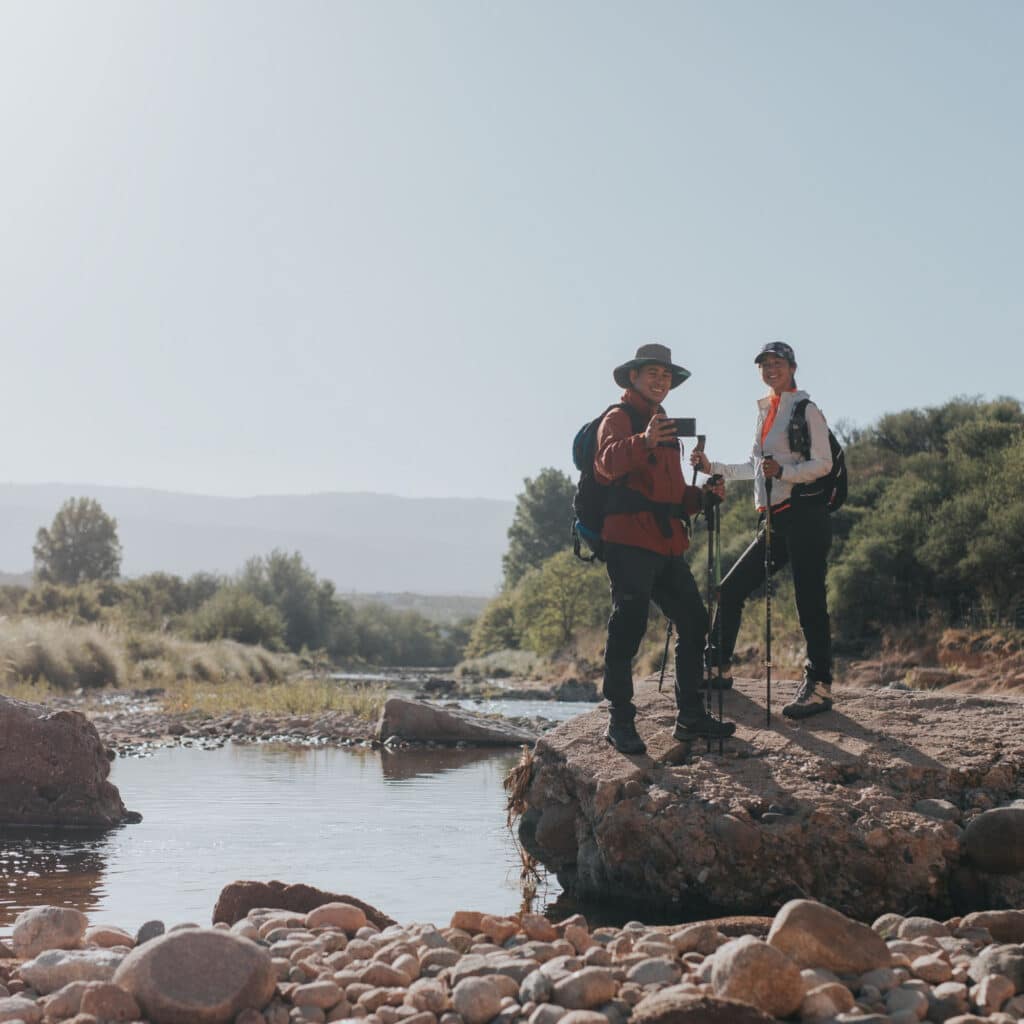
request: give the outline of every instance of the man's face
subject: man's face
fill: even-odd
[[[660,404],[671,389],[672,374],[669,368],[662,364],[649,364],[637,369],[630,370],[630,378],[633,388],[646,399],[655,404]]]
[[[766,355],[760,361],[759,366],[763,382],[778,393],[792,388],[795,366],[791,364],[785,359],[776,355]]]

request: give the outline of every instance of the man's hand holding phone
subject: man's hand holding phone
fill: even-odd
[[[663,413],[655,413],[649,422],[643,435],[646,447],[652,449],[663,443],[675,444],[676,434],[676,426],[674,420],[666,418]]]

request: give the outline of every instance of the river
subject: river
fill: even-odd
[[[48,903],[76,906],[96,922],[134,930],[147,919],[208,924],[220,888],[237,879],[298,881],[363,899],[397,920],[446,924],[455,909],[476,909],[502,915],[522,906],[519,850],[506,825],[503,780],[520,755],[516,749],[423,749],[400,751],[229,744],[213,751],[184,746],[159,749],[150,756],[115,760],[110,776],[128,807],[143,814],[143,822],[95,835],[76,831],[30,830],[0,832],[0,935],[8,934],[16,914],[27,907]],[[564,719],[594,708],[592,704],[502,701],[461,703],[490,711]],[[544,910],[561,892],[552,878],[538,894],[534,909]]]

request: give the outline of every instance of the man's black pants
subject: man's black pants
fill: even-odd
[[[828,509],[822,504],[796,504],[772,516],[772,573],[791,563],[797,610],[807,649],[806,671],[813,680],[832,683],[830,627],[826,590],[826,562],[831,543],[831,526]],[[763,519],[755,538],[722,581],[720,606],[721,626],[721,653],[723,662],[729,662],[733,655],[744,602],[765,580],[765,536]],[[719,613],[716,614],[711,633],[712,646],[718,641]]]
[[[647,628],[649,607],[652,600],[676,627],[675,660],[676,672],[675,691],[677,708],[692,709],[699,704],[702,673],[702,655],[707,629],[707,612],[689,567],[682,556],[665,556],[643,548],[616,544],[605,544],[606,565],[611,587],[612,611],[608,624],[603,694],[612,704],[611,714],[629,715],[634,691],[631,664]]]

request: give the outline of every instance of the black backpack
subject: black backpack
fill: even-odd
[[[584,424],[576,433],[572,447],[573,462],[580,474],[572,504],[574,515],[571,534],[574,554],[583,561],[603,560],[604,556],[601,534],[608,505],[608,499],[613,485],[603,485],[594,478],[594,460],[596,453],[598,428],[605,416],[614,409],[624,409],[629,416],[634,433],[641,433],[646,427],[646,419],[628,404],[621,402],[610,406],[596,418]],[[591,552],[590,557],[580,553],[584,544]]]
[[[843,506],[847,496],[848,480],[844,451],[830,428],[828,434],[833,466],[829,472],[812,482],[792,486],[791,500],[825,504],[831,513]],[[791,451],[801,453],[806,460],[810,458],[810,438],[806,418],[806,408],[810,399],[803,399],[795,405],[788,428],[788,440]]]

